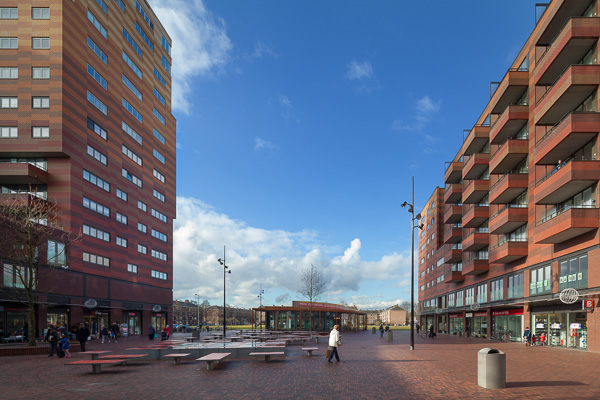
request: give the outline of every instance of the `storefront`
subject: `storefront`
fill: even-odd
[[[502,310],[492,311],[492,332],[491,330],[492,337],[503,338],[509,338],[510,341],[517,342],[521,341],[524,330],[523,323],[523,308],[518,309]]]
[[[447,333],[446,315],[442,315],[438,316],[438,321],[437,332],[440,333],[444,334]]]
[[[463,329],[463,315],[461,314],[449,314],[449,334],[456,335],[462,335]]]
[[[126,336],[133,335],[138,335],[142,334],[142,327],[141,323],[142,319],[141,316],[141,312],[133,311],[127,311],[123,312],[122,325],[123,328],[122,333],[128,335]]]
[[[17,336],[22,336],[28,321],[28,315],[27,310],[19,308],[7,308],[0,306],[0,337]]]
[[[87,325],[92,337],[99,338],[101,330],[105,327],[109,328],[109,309],[95,309],[91,310],[87,309],[84,309],[84,321]]]
[[[465,326],[466,335],[472,337],[486,337],[488,325],[487,320],[487,312],[482,312],[466,313],[466,328]]]
[[[587,349],[587,313],[581,310],[581,302],[571,305],[558,305],[552,310],[547,311],[540,309],[532,311],[532,317],[533,323],[532,332],[536,337],[536,343],[542,344],[541,337],[544,338],[544,345],[582,349]],[[580,308],[575,310],[572,308]]]
[[[160,334],[164,329],[166,325],[166,314],[162,313],[154,313],[153,311],[152,316],[152,324],[156,330],[156,332]]]

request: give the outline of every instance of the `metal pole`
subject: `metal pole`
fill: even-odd
[[[412,203],[411,236],[411,327],[411,331],[410,350],[414,350],[414,288],[414,206],[414,175],[412,178],[412,198],[411,205]]]
[[[223,336],[224,340],[226,336],[226,268],[227,270],[226,262],[225,249],[225,245],[224,248],[223,264],[224,270],[224,307],[223,311],[224,315]]]
[[[197,321],[196,325],[199,327],[200,326],[199,313],[200,306],[199,299],[199,294],[197,294]]]

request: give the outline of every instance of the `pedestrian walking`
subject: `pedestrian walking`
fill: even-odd
[[[434,325],[432,325],[434,324],[430,325],[429,332],[429,338],[434,339],[436,334],[435,335],[434,329]]]
[[[385,328],[385,332],[387,333],[390,329],[389,324],[387,324]]]
[[[531,332],[528,326],[526,328],[523,335],[523,342],[524,342],[526,347],[531,345]]]
[[[50,345],[50,352],[49,357],[52,357],[55,351],[57,352],[57,355],[60,355],[58,348],[59,336],[58,332],[52,324],[51,323],[48,327],[46,335],[44,341],[47,341]]]
[[[416,330],[417,334],[419,334],[420,328],[420,326],[418,322],[416,325]]]
[[[118,342],[118,336],[120,335],[120,331],[119,326],[116,322],[113,322],[111,329],[112,336],[114,337],[115,342]]]
[[[69,352],[70,348],[69,341],[66,334],[64,335],[63,335],[60,341],[60,344],[61,348],[64,353],[66,358],[71,358],[70,351]]]
[[[86,344],[90,335],[90,331],[88,327],[83,323],[80,323],[76,336],[77,339],[80,343],[81,352],[86,352]]]
[[[171,329],[170,329],[169,325],[166,325],[165,329],[164,330],[166,334],[166,339],[169,339],[170,335],[170,333]]]
[[[384,329],[383,324],[380,324],[379,330],[380,332],[380,338],[382,338],[384,333]]]
[[[149,326],[148,333],[149,340],[154,340],[155,334],[156,336],[156,331],[153,325],[152,324]]]
[[[101,343],[105,343],[105,339],[109,344],[110,342],[110,334],[107,327],[105,325],[101,330]]]
[[[339,355],[337,349],[340,345],[341,347],[341,342],[339,332],[339,326],[335,325],[330,333],[329,342],[330,352],[329,356],[327,360],[328,363],[331,363],[331,359],[335,356],[337,362],[341,361],[340,360]]]

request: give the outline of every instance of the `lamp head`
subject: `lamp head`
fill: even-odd
[[[406,201],[402,203],[401,206],[403,208],[405,208],[408,204]]]
[[[419,226],[419,228],[421,231],[424,227],[424,225],[422,222]]]
[[[422,217],[420,213],[418,213],[415,217],[415,219],[420,220]]]
[[[231,270],[229,269],[228,268],[227,273],[231,274]]]
[[[413,213],[414,209],[413,211],[413,207],[414,206],[410,205],[409,206],[408,212],[411,213]]]

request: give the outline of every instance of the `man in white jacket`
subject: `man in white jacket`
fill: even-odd
[[[341,345],[339,330],[339,326],[337,325],[336,324],[330,334],[329,341],[329,346],[331,347],[331,351],[327,360],[330,364],[333,357],[335,354],[336,360],[338,363],[340,360],[337,350],[337,346]]]

